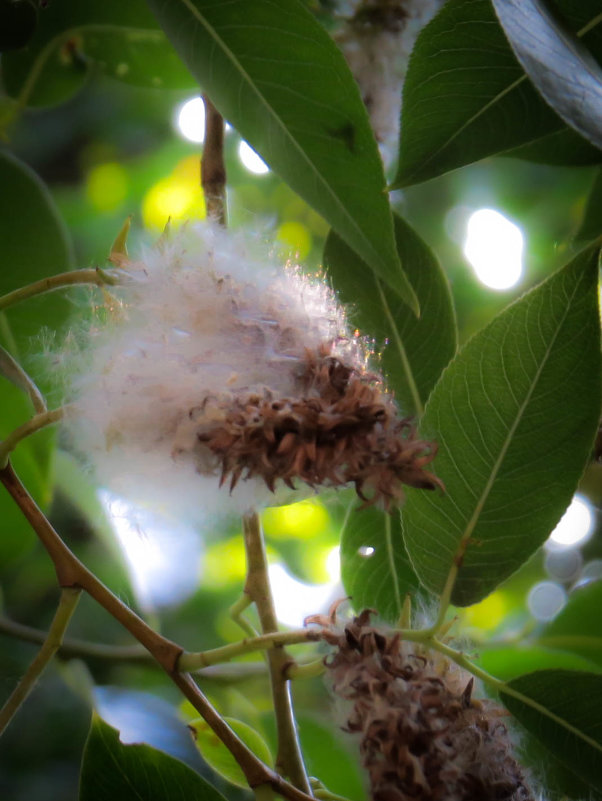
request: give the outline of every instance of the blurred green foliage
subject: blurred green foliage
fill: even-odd
[[[82,9],[77,20],[70,15],[77,4],[53,3],[51,28],[36,30],[30,49],[3,56],[2,69],[7,96],[0,99],[0,112],[10,139],[0,152],[1,292],[71,267],[104,266],[111,243],[127,215],[133,215],[130,249],[157,238],[169,214],[175,225],[205,213],[199,186],[200,147],[181,138],[175,116],[182,103],[196,94],[192,80],[143,4],[108,4],[99,18],[93,8]],[[391,194],[394,207],[418,232],[438,259],[451,285],[460,345],[485,326],[505,306],[569,260],[584,242],[600,233],[599,204],[587,197],[600,195],[600,180],[596,166],[561,167],[498,156]],[[204,537],[202,579],[196,592],[176,606],[141,610],[126,561],[92,485],[58,443],[53,432],[43,432],[21,445],[13,461],[22,478],[75,553],[122,599],[137,608],[167,636],[195,650],[216,647],[240,635],[226,612],[239,596],[244,579],[244,554],[237,520]],[[481,664],[504,680],[544,666],[569,670],[601,668],[602,641],[593,608],[598,605],[599,587],[576,590],[558,621],[547,625],[532,619],[526,603],[531,587],[550,576],[541,550],[482,603],[459,612],[460,622],[482,647]],[[89,703],[68,662],[57,659],[4,737],[0,751],[0,798],[12,801],[74,800],[77,796],[79,766],[89,725]],[[226,135],[229,215],[232,226],[248,225],[276,236],[285,255],[297,252],[309,270],[319,267],[329,229],[324,219],[275,174],[252,175],[238,158],[240,135],[232,128]],[[344,494],[264,513],[270,556],[303,582],[325,584],[328,579],[327,561],[347,521],[343,544],[357,555],[359,546],[388,547],[353,518],[350,525]],[[40,629],[48,627],[58,595],[53,567],[8,497],[0,495],[0,580],[3,616]],[[333,792],[358,801],[365,797],[357,761],[332,724],[331,702],[321,678],[294,683],[300,733],[309,768]],[[76,323],[83,291],[53,294],[0,316],[0,340],[47,389],[58,345]],[[464,223],[469,210],[494,207],[519,224],[527,242],[523,282],[511,290],[496,293],[480,284],[463,256]],[[262,733],[274,751],[267,681],[261,676],[233,686],[200,679],[224,715],[242,720]],[[157,694],[176,706],[181,700],[164,682],[159,670],[141,661],[115,663],[93,657],[85,660],[93,682]],[[412,585],[414,575],[404,552],[377,563],[378,572],[358,587],[359,602],[376,603],[383,592],[382,613],[393,619],[400,609],[390,565]],[[68,636],[115,645],[131,644],[126,633],[88,598],[83,599]],[[35,646],[0,634],[0,688],[6,697],[34,654]],[[1,436],[28,418],[31,411],[17,390],[1,378]],[[40,53],[54,36],[59,43],[28,100],[35,106],[15,115],[14,103]],[[599,466],[593,465],[584,476],[581,489],[595,505],[602,502]],[[576,613],[589,643],[563,649],[555,639],[575,630],[572,615]],[[581,552],[586,566],[602,559],[602,540],[598,527]],[[104,728],[106,748],[128,755],[111,731],[97,721],[94,737]],[[449,354],[443,354],[426,381],[429,389],[454,348],[448,339]],[[360,559],[348,568],[347,589],[366,568]],[[377,353],[385,347],[385,333],[368,329]],[[584,616],[574,610],[587,593],[596,596]],[[557,581],[571,594],[580,573]],[[523,649],[513,647],[525,632],[532,638]],[[424,617],[432,616],[431,601],[422,597]],[[361,321],[350,292],[350,318]],[[112,29],[114,17],[122,15],[120,32]],[[153,69],[164,76],[158,89]],[[150,49],[135,49],[143,41]]]

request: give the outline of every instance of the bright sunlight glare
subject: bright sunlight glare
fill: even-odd
[[[161,606],[170,606],[190,596],[198,587],[200,570],[201,546],[200,539],[194,530],[177,523],[165,521],[143,509],[137,508],[105,490],[100,490],[99,496],[114,530],[117,540],[124,555],[134,592],[142,608],[149,612]]]
[[[511,288],[519,282],[523,269],[523,251],[524,239],[520,228],[495,209],[482,208],[472,213],[468,219],[466,237],[464,244],[464,254],[474,270],[478,279],[486,286],[492,289],[503,290]]]
[[[309,615],[324,612],[333,600],[337,592],[338,583],[334,581],[324,584],[318,584],[314,585],[303,582],[295,578],[280,564],[271,564],[268,570],[278,620],[285,625],[293,627],[301,627],[305,618]]]
[[[258,175],[269,173],[269,167],[254,150],[250,147],[246,141],[241,140],[238,150],[239,158],[246,169],[251,172]]]
[[[562,547],[572,547],[583,544],[592,533],[594,522],[591,506],[583,496],[576,494],[571,503],[550,536],[546,544],[547,548]]]
[[[205,126],[205,110],[202,98],[197,96],[186,101],[176,110],[176,125],[177,129],[182,136],[189,141],[201,144],[204,140]]]

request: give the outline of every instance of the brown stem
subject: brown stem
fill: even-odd
[[[9,463],[0,473],[0,479],[38,536],[53,562],[60,586],[64,588],[82,589],[87,592],[132,634],[145,647],[230,751],[242,769],[251,787],[267,784],[289,801],[313,801],[313,797],[285,781],[254,755],[229,727],[201,692],[189,674],[178,672],[177,663],[184,649],[155,632],[106,588],[77,558],[64,543],[19,480]]]
[[[0,479],[38,536],[53,562],[60,587],[81,588],[87,592],[132,634],[151,654],[164,669],[170,671],[176,668],[178,659],[183,649],[176,644],[158,634],[122,602],[80,562],[65,544],[33,500],[14,472],[9,462],[6,467],[0,471]]]
[[[291,661],[282,645],[276,645],[267,652],[278,737],[278,751],[275,765],[292,783],[306,794],[311,795],[311,789],[304,765],[298,738],[286,670]],[[243,528],[247,565],[247,576],[244,591],[255,604],[259,617],[262,633],[267,634],[278,631],[278,624],[268,576],[268,567],[262,530],[258,514],[253,512],[243,516]]]
[[[190,674],[172,671],[167,673],[171,679],[199,713],[232,754],[241,768],[251,789],[263,785],[269,785],[278,793],[290,801],[314,801],[312,796],[298,789],[286,781],[262,762],[255,755],[238,737],[213,707],[194,681]]]
[[[205,134],[203,152],[201,164],[201,183],[205,199],[207,216],[215,220],[222,225],[226,226],[226,170],[224,160],[224,139],[225,127],[223,118],[207,96],[203,94],[203,100],[205,108]]]

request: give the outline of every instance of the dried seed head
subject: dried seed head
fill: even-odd
[[[71,422],[75,441],[94,464],[101,482],[138,502],[148,496],[194,515],[194,507],[215,508],[219,502],[240,512],[264,502],[279,486],[297,487],[300,482],[312,487],[353,485],[365,503],[378,503],[387,508],[402,498],[401,483],[432,489],[440,482],[423,468],[434,458],[435,446],[417,439],[409,420],[399,418],[392,398],[385,392],[380,377],[368,370],[364,343],[349,333],[344,313],[330,289],[321,281],[303,276],[297,268],[280,266],[246,234],[233,234],[208,223],[184,231],[126,267],[128,279],[112,301],[116,311],[90,331],[89,363],[75,378],[76,403]]]
[[[331,621],[321,617],[308,621],[328,625],[322,636],[337,649],[326,661],[335,694],[351,703],[343,728],[359,737],[363,765],[368,773],[373,801],[501,801],[533,801],[521,769],[512,754],[512,744],[501,718],[506,713],[490,701],[472,699],[473,678],[440,656],[423,651],[415,644],[401,641],[399,633],[388,633],[370,624],[371,610],[365,610],[340,632]]]

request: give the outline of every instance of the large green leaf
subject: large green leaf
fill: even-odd
[[[64,0],[58,3],[50,3],[39,12],[39,21],[35,34],[26,48],[3,56],[3,82],[8,95],[20,99],[23,105],[50,105],[64,101],[82,86],[92,66],[96,66],[112,77],[142,86],[178,88],[195,86],[193,80],[158,27],[144,0],[129,0],[125,3],[114,0],[105,0],[101,3],[82,3],[77,0]]]
[[[304,759],[309,775],[319,777],[322,784],[331,792],[348,799],[360,799],[364,798],[362,769],[353,750],[354,746],[351,740],[345,741],[332,720],[325,715],[323,719],[314,714],[308,714],[301,711],[296,716]]]
[[[598,237],[602,234],[602,168],[597,174],[591,189],[587,202],[581,226],[577,234],[577,239],[586,241],[594,239]]]
[[[47,508],[50,504],[52,492],[53,456],[55,441],[55,431],[51,428],[41,431],[19,444],[11,459],[14,468],[36,502],[43,508]],[[0,565],[2,569],[10,569],[13,562],[30,549],[36,540],[35,535],[12,498],[2,489],[0,493]],[[0,440],[4,438],[33,415],[33,411],[26,395],[2,377],[0,381]]]
[[[602,617],[600,613],[602,608],[602,581],[596,581],[576,590],[571,595],[567,604],[556,617],[543,631],[539,639],[540,644],[551,648],[563,650],[590,660],[602,667]]]
[[[138,799],[146,801],[190,801],[195,798],[204,801],[224,801],[224,797],[197,773],[180,761],[147,745],[125,745],[120,741],[118,732],[109,726],[95,714],[84,752],[81,772],[79,801],[115,801],[119,799]]]
[[[513,715],[566,766],[595,788],[602,790],[602,772],[599,767],[602,757],[602,675],[584,672],[564,670],[541,670],[514,679],[507,684],[507,690],[501,689],[501,699]]]
[[[509,150],[564,128],[563,122],[540,96],[526,77],[510,47],[489,0],[448,0],[441,11],[421,33],[415,46],[404,85],[403,98],[400,159],[394,186],[402,186],[423,181],[482,158]],[[602,22],[598,0],[558,0],[557,5],[566,18],[570,30],[582,34],[582,41],[598,59],[602,57]]]
[[[2,244],[2,269],[0,273],[0,296],[39,279],[68,270],[73,266],[72,247],[65,228],[48,190],[31,169],[5,151],[0,153],[0,240]],[[55,328],[65,321],[71,307],[64,293],[52,293],[7,310],[6,315],[18,348],[17,354],[8,336],[4,335],[4,346],[18,357],[19,351],[31,349],[30,337],[35,337],[43,326]]]
[[[335,288],[344,302],[349,305],[352,323],[358,326],[362,334],[376,338],[377,348],[382,348],[382,368],[404,414],[421,414],[425,403],[442,370],[454,355],[457,337],[454,310],[447,280],[434,254],[406,222],[396,215],[394,219],[397,248],[409,279],[416,292],[422,312],[420,318],[416,318],[400,300],[399,296],[371,272],[367,265],[332,231],[327,240],[324,253],[324,262]]]
[[[478,659],[479,665],[489,673],[502,680],[508,680],[537,670],[554,668],[595,672],[597,668],[591,661],[573,653],[554,650],[550,648],[530,645],[523,647],[510,644],[504,647],[488,648],[481,652]]]
[[[495,10],[518,60],[533,84],[549,104],[564,121],[597,147],[602,148],[602,70],[575,35],[571,33],[541,0],[492,0]]]
[[[565,166],[583,166],[596,165],[602,163],[602,150],[595,147],[569,127],[563,126],[559,130],[514,149],[500,154],[505,157],[517,158],[538,163]]]
[[[63,225],[47,190],[31,170],[6,152],[1,152],[0,157],[0,239],[2,245],[2,269],[0,273],[0,295],[43,277],[69,269],[72,264],[71,248]],[[68,301],[60,292],[13,307],[0,316],[0,341],[17,358],[41,347],[41,341],[32,346],[42,326],[56,327],[66,320],[69,309]],[[13,465],[37,502],[45,508],[50,502],[52,459],[55,438],[53,430],[45,430],[22,442],[13,455]],[[2,492],[0,500],[0,558],[5,566],[30,547],[35,538],[12,499]],[[0,379],[0,438],[3,438],[33,415],[31,402],[23,391]],[[47,370],[42,367],[39,371],[43,374]]]
[[[462,606],[480,601],[524,562],[543,543],[569,503],[590,452],[599,419],[600,399],[600,348],[597,292],[598,246],[591,246],[549,279],[510,306],[468,342],[444,372],[429,401],[419,430],[422,437],[440,442],[434,469],[446,486],[446,494],[410,491],[403,512],[405,543],[416,572],[427,587],[437,594],[453,587],[452,602]]]
[[[401,268],[397,254],[382,165],[359,90],[338,48],[300,0],[231,0],[225,4],[209,0],[147,0],[177,51],[226,119],[230,121],[267,163],[300,195],[330,223],[340,236],[416,311],[418,307],[415,295]]]
[[[398,622],[406,594],[414,596],[424,593],[408,559],[403,539],[399,514],[395,512],[391,515],[375,508],[360,509],[354,499],[350,504],[342,534],[340,550],[341,556],[341,575],[345,590],[352,599],[355,610],[375,608],[381,617],[391,622]]]
[[[248,785],[243,772],[228,749],[217,737],[205,721],[200,718],[189,722],[188,726],[192,730],[195,743],[202,757],[219,775],[235,785],[246,788]],[[273,762],[269,748],[260,734],[245,722],[229,717],[223,718],[243,742],[265,763],[271,766]]]

